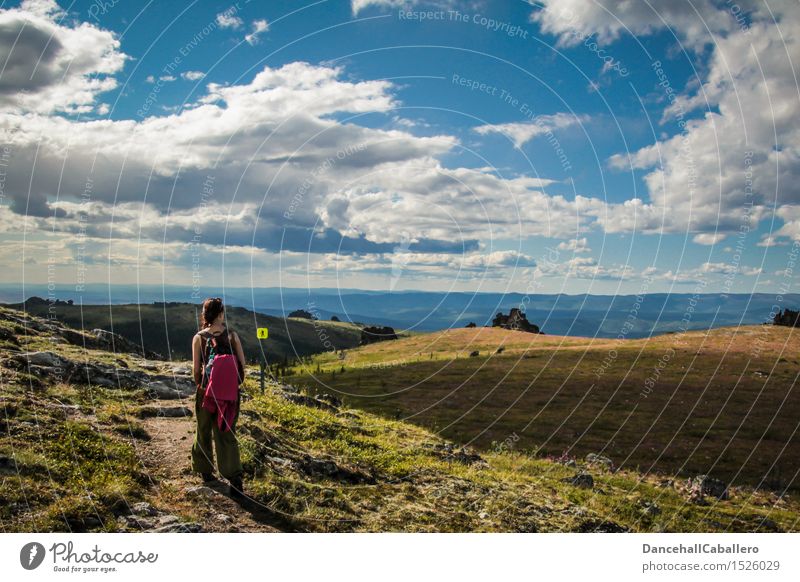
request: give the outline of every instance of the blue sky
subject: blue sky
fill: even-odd
[[[1,4],[0,41],[6,64],[0,75],[0,101],[5,148],[0,210],[4,215],[2,265],[8,282],[57,282],[63,288],[92,282],[344,287],[348,288],[623,293],[676,291],[779,292],[794,284],[793,261],[800,235],[800,133],[796,126],[800,92],[794,74],[800,15],[792,2],[665,2],[652,5],[609,0],[429,2],[370,0],[306,2],[32,2]]]

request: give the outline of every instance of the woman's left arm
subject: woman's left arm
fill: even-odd
[[[234,333],[233,331],[232,336],[235,352],[236,350],[236,355],[240,363],[243,370],[246,369],[245,357],[240,339],[235,331]]]

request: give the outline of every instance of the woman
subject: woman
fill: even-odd
[[[218,412],[210,412],[202,405],[208,382],[208,372],[207,367],[210,357],[223,354],[234,354],[241,370],[245,370],[245,359],[241,343],[236,333],[227,329],[225,323],[224,307],[221,298],[209,298],[204,301],[202,308],[201,330],[194,336],[192,343],[193,365],[193,374],[197,389],[195,402],[196,436],[192,449],[192,470],[201,474],[205,484],[214,481],[214,454],[212,448],[212,439],[216,448],[217,460],[220,474],[229,481],[231,494],[236,497],[243,496],[242,471],[238,442],[235,432],[236,419],[238,418],[238,400],[230,430],[222,430],[228,426],[218,421],[217,416]]]

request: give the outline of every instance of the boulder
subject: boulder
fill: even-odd
[[[192,379],[184,377],[154,375],[148,377],[145,387],[151,397],[159,399],[171,400],[187,398],[194,395],[197,389]]]
[[[593,453],[589,453],[586,457],[586,462],[591,465],[597,465],[602,466],[613,472],[615,470],[615,466],[612,460],[608,457],[598,454]]]
[[[698,475],[691,480],[690,485],[690,497],[695,498],[701,498],[707,495],[722,500],[727,500],[729,496],[728,486],[723,481],[713,478],[708,475]]]
[[[525,313],[518,308],[511,308],[508,316],[501,312],[496,315],[492,322],[492,327],[498,327],[509,330],[518,331],[522,331],[537,334],[541,332],[539,327],[529,322]]]

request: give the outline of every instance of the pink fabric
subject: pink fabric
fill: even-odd
[[[220,430],[224,432],[230,429],[235,418],[238,402],[238,365],[235,356],[230,354],[215,355],[211,363],[211,371],[202,404],[203,408],[211,413],[217,413],[217,423]]]

